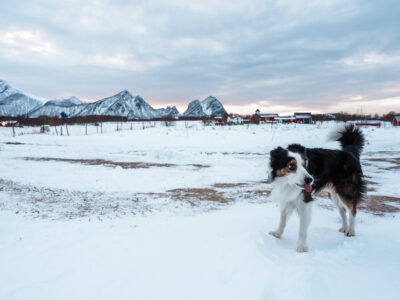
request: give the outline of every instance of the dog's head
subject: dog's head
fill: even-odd
[[[285,182],[288,184],[296,185],[299,189],[303,189],[307,192],[311,192],[312,190],[313,177],[308,173],[305,167],[305,161],[299,153],[293,152],[288,150],[281,147],[278,147],[270,152],[269,173],[269,181],[273,182],[276,181]]]

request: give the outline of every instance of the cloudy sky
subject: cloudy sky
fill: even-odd
[[[317,1],[217,0],[192,1],[186,0],[129,1],[125,0],[58,1],[46,0],[0,1],[0,77],[21,90],[47,98],[63,97],[73,95],[88,101],[94,101],[126,89],[135,95],[140,95],[154,107],[175,104],[182,112],[189,101],[213,95],[220,99],[230,112],[249,113],[259,108],[264,112],[286,113],[303,110],[318,112],[333,112],[342,111],[372,113],[381,113],[400,109],[400,3],[396,0],[363,1],[321,0]]]

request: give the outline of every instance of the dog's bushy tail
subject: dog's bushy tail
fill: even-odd
[[[351,123],[350,124],[346,124],[340,128],[332,132],[329,136],[329,140],[335,141],[339,141],[341,145],[343,150],[353,153],[358,159],[364,147],[365,141],[364,135],[360,129]]]

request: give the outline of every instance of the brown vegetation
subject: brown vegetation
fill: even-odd
[[[100,165],[108,167],[120,167],[124,169],[137,169],[141,168],[162,167],[176,167],[179,165],[167,163],[161,163],[139,162],[119,162],[100,159],[79,159],[61,158],[39,157],[24,157],[23,160],[36,161],[54,161],[58,162],[79,163],[85,165]],[[211,166],[206,165],[196,164],[187,164],[186,166],[191,166],[197,168],[206,168]]]

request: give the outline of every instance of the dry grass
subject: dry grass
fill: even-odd
[[[387,203],[395,203],[399,205],[400,205],[400,198],[396,197],[387,196],[379,195],[368,195],[365,200],[360,203],[358,207],[363,210],[365,210],[374,214],[382,216],[386,214],[387,213],[395,213],[400,211],[400,208],[396,206]]]
[[[12,145],[24,145],[24,143],[18,142],[5,142],[5,144]]]
[[[228,197],[221,192],[216,191],[215,189],[205,188],[187,188],[183,189],[174,189],[166,191],[171,195],[172,199],[184,201],[189,201],[190,205],[195,205],[195,202],[200,201],[209,201],[221,203],[226,203],[234,201],[233,199]]]
[[[119,162],[100,159],[77,159],[61,158],[39,157],[24,157],[23,160],[36,161],[53,161],[58,162],[79,163],[85,165],[97,166],[98,165],[109,167],[120,167],[124,169],[137,169],[157,167],[175,167],[179,166],[175,164],[163,163],[137,162]],[[211,167],[207,165],[195,164],[188,164],[183,166],[189,166],[197,168],[206,168]]]
[[[368,166],[373,166],[372,162],[382,162],[391,164],[391,165],[386,167],[380,166],[375,166],[382,170],[396,170],[400,169],[400,157],[392,157],[390,158],[368,158],[364,159],[370,162],[364,162],[363,165]]]
[[[246,186],[249,184],[247,183],[217,183],[213,185],[213,187],[223,189],[229,188],[233,188]]]

